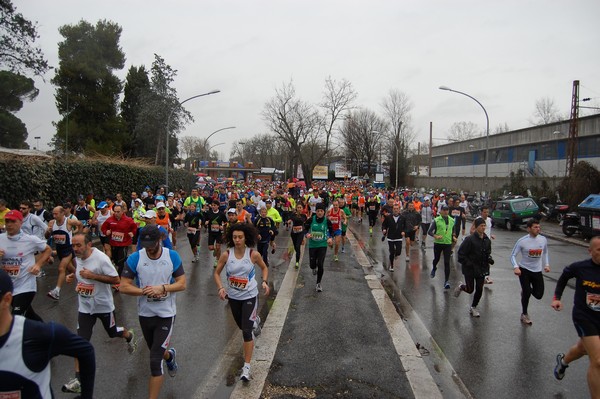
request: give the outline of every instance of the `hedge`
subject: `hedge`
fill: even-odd
[[[155,188],[164,183],[165,173],[164,167],[144,165],[135,160],[129,161],[101,159],[82,159],[40,158],[21,156],[1,157],[0,197],[8,202],[8,207],[15,210],[20,201],[39,199],[45,201],[45,209],[50,209],[57,204],[62,204],[66,199],[74,202],[79,194],[86,195],[93,192],[96,201],[105,199],[106,195],[114,195],[121,192],[124,198],[128,198],[131,191],[141,192],[146,186]],[[170,190],[182,188],[187,191],[195,184],[196,178],[190,171],[173,169],[169,171]]]

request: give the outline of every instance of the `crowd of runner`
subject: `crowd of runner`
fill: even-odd
[[[75,282],[79,303],[77,335],[62,332],[66,350],[61,353],[73,356],[72,346],[86,353],[95,321],[99,318],[110,338],[123,338],[131,354],[138,348],[134,329],[117,326],[114,315],[113,292],[137,296],[140,328],[150,352],[149,397],[158,397],[163,380],[163,359],[172,378],[177,372],[176,350],[169,346],[176,310],[176,293],[186,289],[186,280],[180,251],[191,251],[193,264],[199,262],[200,237],[205,236],[211,256],[215,282],[220,299],[229,301],[233,317],[243,334],[244,363],[240,379],[249,381],[254,338],[260,333],[260,319],[257,314],[259,288],[269,295],[268,269],[269,255],[278,250],[274,239],[283,230],[289,231],[297,270],[299,266],[302,246],[307,244],[310,268],[316,277],[315,292],[323,292],[324,263],[328,248],[333,248],[333,261],[337,262],[347,243],[346,234],[350,223],[368,222],[370,236],[379,225],[389,249],[388,271],[392,273],[404,246],[408,263],[411,245],[426,250],[428,236],[433,240],[433,259],[431,278],[435,278],[439,261],[444,261],[443,289],[450,289],[450,258],[461,236],[465,239],[458,250],[458,259],[462,263],[465,282],[457,285],[453,294],[475,293],[470,311],[471,316],[480,317],[477,305],[481,297],[483,284],[491,284],[489,265],[494,263],[491,254],[491,219],[485,206],[467,234],[466,223],[469,207],[465,196],[434,191],[388,190],[352,183],[320,182],[307,189],[291,182],[281,184],[266,182],[195,187],[188,192],[146,188],[141,192],[131,192],[126,198],[120,193],[96,199],[93,194],[81,195],[73,202],[67,200],[48,211],[41,200],[22,201],[15,210],[10,210],[6,201],[0,200],[0,228],[7,233],[0,235],[0,258],[12,284],[11,313],[27,319],[19,322],[24,334],[37,337],[28,320],[43,321],[31,306],[37,290],[35,278],[43,275],[43,268],[55,264],[59,270],[56,285],[46,296],[58,302],[65,282]],[[529,235],[518,241],[511,258],[523,290],[521,322],[532,325],[526,310],[530,295],[540,299],[543,292],[542,267],[549,271],[545,241],[533,223],[527,227]],[[77,358],[74,378],[63,386],[63,391],[81,393],[82,397],[91,397],[94,381],[89,356],[85,359]],[[184,229],[187,243],[177,242],[177,232]],[[581,343],[567,360],[581,357]],[[261,269],[262,284],[256,282],[256,265]],[[567,365],[563,355],[560,359],[563,375]],[[151,272],[140,264],[155,266]],[[97,237],[100,249],[93,246]]]

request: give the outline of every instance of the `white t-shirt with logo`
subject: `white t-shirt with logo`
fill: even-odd
[[[93,248],[90,256],[85,260],[81,258],[77,257],[76,277],[77,281],[76,290],[79,300],[79,312],[87,314],[93,314],[108,313],[112,312],[115,308],[110,284],[100,282],[96,280],[81,278],[80,271],[84,268],[96,274],[114,277],[119,275],[108,256],[96,248]]]
[[[35,264],[35,253],[44,251],[46,247],[46,241],[36,236],[27,234],[21,231],[17,236],[8,237],[7,233],[0,234],[0,249],[4,250],[4,255],[0,260],[0,265],[7,273],[11,277],[13,285],[13,296],[23,293],[37,291],[36,277],[27,270]]]

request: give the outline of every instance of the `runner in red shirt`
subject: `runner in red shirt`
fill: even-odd
[[[125,261],[128,255],[128,249],[132,242],[132,238],[135,234],[137,230],[137,226],[133,219],[125,215],[121,206],[119,205],[113,205],[113,215],[108,218],[102,225],[101,229],[104,235],[110,237],[109,244],[111,247],[112,255],[112,259],[117,268],[118,273],[120,277]],[[118,285],[113,287],[118,290]]]
[[[342,223],[347,223],[346,216],[345,212],[339,208],[339,202],[344,200],[340,198],[333,201],[333,206],[326,214],[326,218],[331,222],[332,226],[333,233],[334,239],[334,261],[338,262],[338,252],[342,237]]]

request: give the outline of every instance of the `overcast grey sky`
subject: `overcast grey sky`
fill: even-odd
[[[18,11],[39,24],[39,43],[51,65],[58,66],[57,43],[62,40],[57,28],[84,20],[94,24],[101,18],[116,22],[123,28],[120,44],[126,56],[126,67],[117,73],[123,80],[130,65],[150,67],[156,52],[178,72],[175,84],[180,100],[218,88],[221,93],[187,102],[185,106],[196,119],[182,134],[203,137],[222,127],[233,126],[238,128],[217,133],[210,144],[227,143],[216,148],[227,158],[233,141],[267,131],[261,115],[265,103],[284,82],[293,81],[300,96],[307,101],[319,102],[326,76],[351,81],[358,94],[357,105],[381,112],[380,104],[391,88],[406,92],[413,102],[413,126],[420,141],[429,141],[429,122],[433,122],[434,137],[446,137],[453,122],[470,121],[485,129],[485,117],[478,105],[467,97],[437,89],[441,84],[468,93],[478,99],[488,110],[491,130],[504,122],[512,129],[528,127],[537,98],[553,98],[561,114],[569,114],[573,79],[580,80],[580,97],[592,97],[600,104],[600,29],[598,25],[600,0],[409,1],[295,0],[183,0],[179,1],[129,0],[114,1],[52,0],[12,0]],[[30,147],[36,146],[35,136],[41,136],[40,147],[44,151],[54,133],[52,123],[59,120],[54,101],[53,72],[49,72],[44,82],[36,80],[41,95],[17,114],[28,126]]]

